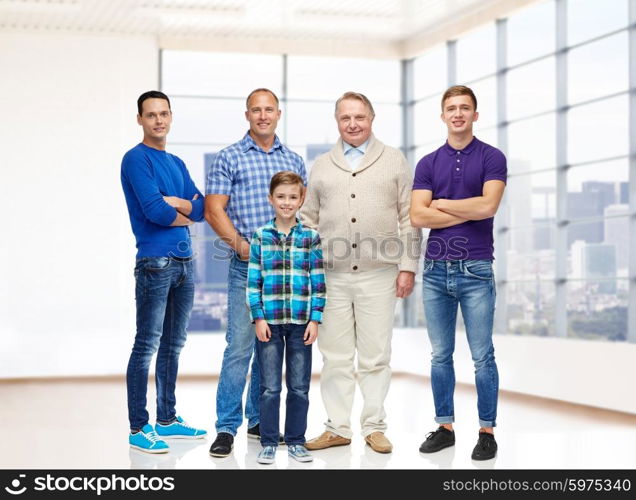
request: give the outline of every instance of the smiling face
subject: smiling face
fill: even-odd
[[[169,133],[172,120],[172,115],[168,101],[160,98],[150,98],[143,101],[142,106],[142,114],[137,116],[138,124],[142,126],[144,137],[144,143],[153,146],[165,146],[167,133]]]
[[[291,224],[295,219],[296,214],[303,201],[303,186],[297,183],[292,184],[287,183],[283,184],[279,184],[274,190],[272,194],[268,195],[269,201],[275,210],[277,221],[287,224]]]
[[[444,101],[441,117],[447,127],[449,135],[463,135],[468,134],[472,135],[473,129],[473,123],[477,120],[479,115],[475,108],[473,101],[469,95],[456,95],[448,98]]]
[[[253,137],[263,139],[268,139],[274,136],[275,132],[281,113],[275,98],[271,93],[264,91],[260,91],[253,94],[249,100],[245,115],[247,120],[250,124],[250,133]]]
[[[369,108],[361,100],[355,99],[343,99],[338,105],[336,112],[336,118],[340,135],[343,141],[355,147],[357,147],[364,143],[369,137],[372,131],[373,116]]]

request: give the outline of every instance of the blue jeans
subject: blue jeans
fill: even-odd
[[[262,446],[277,446],[279,438],[279,424],[280,400],[283,358],[285,359],[287,396],[284,439],[287,445],[305,444],[305,435],[309,402],[308,396],[310,384],[312,360],[312,345],[304,345],[304,334],[308,324],[287,324],[283,325],[269,325],[272,335],[269,342],[256,341],[257,351],[259,359],[261,380],[260,403],[260,429]]]
[[[176,419],[176,403],[175,392],[179,355],[186,341],[186,331],[193,303],[194,290],[193,269],[191,258],[148,257],[137,260],[134,273],[136,281],[136,335],[127,370],[128,413],[131,430],[138,430],[150,422],[147,408],[147,388],[149,367],[153,354],[158,351],[156,362],[157,422],[168,423]]]
[[[242,398],[246,383],[248,369],[253,356],[250,382],[245,409],[245,416],[248,420],[248,428],[252,427],[259,423],[259,392],[260,388],[258,359],[254,355],[255,345],[255,330],[250,318],[246,296],[247,274],[248,262],[233,257],[230,263],[228,275],[228,326],[226,334],[227,345],[224,352],[216,399],[216,410],[217,414],[216,429],[217,433],[223,432],[235,435],[243,420]]]
[[[496,427],[496,420],[498,389],[498,370],[495,362],[492,335],[496,295],[492,262],[488,260],[457,260],[443,261],[426,259],[424,264],[423,285],[423,298],[429,338],[432,346],[431,379],[437,423],[452,423],[454,419],[454,408],[453,397],[455,385],[455,376],[453,362],[457,308],[459,303],[465,324],[467,337],[475,369],[475,379],[478,401],[479,426],[484,427]]]

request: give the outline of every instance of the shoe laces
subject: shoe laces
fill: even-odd
[[[430,432],[426,435],[426,440],[429,440],[434,438],[437,434],[441,433],[443,428],[441,427],[434,431]]]
[[[479,435],[478,444],[482,449],[492,448],[495,442],[494,437],[494,435],[485,432],[481,432]]]
[[[196,428],[188,424],[187,423],[186,421],[182,420],[179,422],[180,421],[175,422],[186,428],[194,431],[197,430]]]
[[[155,443],[161,440],[158,435],[157,435],[155,430],[152,431],[147,433],[144,433],[144,435],[150,442]]]
[[[308,455],[308,453],[303,445],[290,445],[289,447],[289,451],[293,454],[299,456],[304,456]]]
[[[216,438],[215,443],[222,444],[232,444],[233,440],[233,436],[231,434],[222,432],[224,433],[219,433]]]

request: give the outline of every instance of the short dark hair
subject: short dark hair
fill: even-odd
[[[475,112],[477,109],[477,99],[472,89],[466,86],[460,85],[456,85],[451,87],[446,90],[442,97],[441,103],[442,111],[444,110],[444,104],[447,99],[451,97],[462,95],[466,95],[470,97],[473,102]]]
[[[375,116],[375,112],[373,107],[370,101],[364,94],[352,91],[348,91],[343,94],[335,103],[335,110],[334,112],[337,118],[337,112],[339,104],[344,100],[352,99],[353,100],[358,100],[362,102],[366,106],[369,111],[372,118],[376,117]]]
[[[289,184],[291,185],[296,184],[300,185],[301,189],[301,193],[304,186],[303,180],[297,173],[290,171],[281,171],[276,174],[271,178],[269,190],[270,195],[273,195],[274,191],[279,185],[284,184]]]
[[[269,89],[265,88],[258,88],[254,90],[247,96],[246,101],[246,109],[250,110],[249,109],[249,101],[254,94],[261,92],[265,92],[271,94],[274,98],[276,102],[277,106],[279,106],[279,100],[275,93]]]
[[[159,91],[152,90],[143,93],[139,97],[137,101],[137,105],[138,113],[141,117],[143,110],[143,102],[148,99],[153,98],[165,99],[168,103],[169,109],[171,109],[170,105],[170,101],[167,95]]]

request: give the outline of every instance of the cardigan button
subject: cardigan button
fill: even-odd
[[[356,218],[355,217],[351,219],[351,222],[354,223],[356,222]]]
[[[357,265],[354,265],[352,269],[355,271],[359,268],[358,267]]]
[[[352,193],[351,196],[351,198],[355,198],[356,196],[356,195]]]
[[[357,244],[355,243],[353,243],[352,246],[352,248],[357,248]]]
[[[356,173],[352,173],[352,176],[355,177],[356,175]]]

